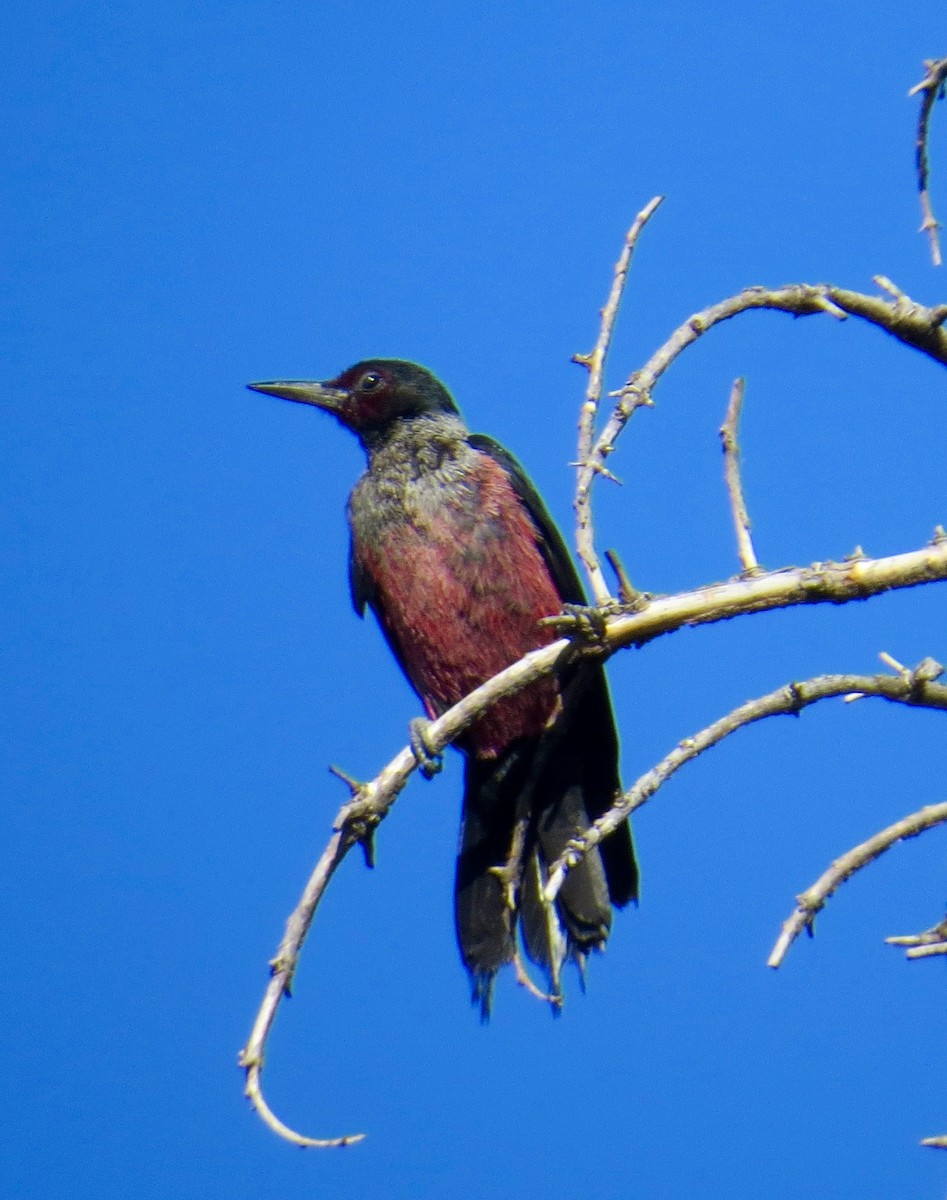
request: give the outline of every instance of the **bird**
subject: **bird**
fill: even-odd
[[[418,696],[430,721],[493,675],[559,635],[542,620],[587,602],[574,563],[537,489],[512,454],[487,435],[470,432],[450,391],[431,371],[407,359],[366,358],[327,381],[283,380],[247,384],[253,391],[312,406],[330,414],[358,438],[368,462],[348,499],[350,591],[357,614],[371,608],[402,671]],[[465,758],[463,801],[455,881],[455,926],[461,956],[483,1021],[490,1015],[495,976],[508,962],[521,966],[520,946],[545,973],[554,1013],[562,1003],[561,968],[568,960],[578,965],[583,983],[588,954],[603,949],[610,933],[613,910],[638,899],[639,873],[630,826],[627,820],[569,871],[553,906],[541,897],[547,869],[567,845],[613,805],[620,792],[618,736],[602,663],[571,655],[561,670],[500,701],[479,718],[455,743]],[[426,750],[422,724],[412,724],[412,745],[424,773],[432,774],[438,763]]]

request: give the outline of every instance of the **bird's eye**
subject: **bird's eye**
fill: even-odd
[[[367,372],[360,379],[358,385],[358,390],[362,392],[370,392],[376,390],[383,382],[381,375],[375,372]]]

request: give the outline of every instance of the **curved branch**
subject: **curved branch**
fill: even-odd
[[[569,871],[591,850],[617,829],[628,816],[647,802],[663,784],[684,765],[738,730],[765,718],[777,715],[797,715],[806,707],[821,700],[842,695],[874,696],[908,705],[947,710],[947,686],[933,682],[945,669],[939,664],[927,658],[913,671],[892,675],[828,675],[788,684],[773,692],[741,705],[725,716],[682,742],[653,768],[639,778],[627,792],[580,837],[573,839],[549,869],[544,896],[549,903],[554,901]]]
[[[935,100],[943,97],[945,81],[947,77],[947,58],[938,60],[927,60],[923,63],[928,74],[908,92],[909,97],[923,93],[915,140],[915,164],[922,215],[920,231],[928,233],[933,264],[937,266],[943,265],[938,232],[941,226],[934,216],[929,194],[929,173],[928,142],[930,118]]]
[[[267,1126],[284,1139],[302,1147],[333,1148],[357,1143],[364,1138],[364,1134],[343,1135],[335,1138],[315,1138],[300,1134],[283,1123],[272,1111],[266,1102],[261,1089],[261,1074],[264,1061],[264,1047],[282,997],[291,995],[291,986],[299,955],[319,902],[332,876],[348,851],[359,839],[352,826],[337,829],[319,860],[298,904],[288,921],[282,941],[275,957],[270,963],[271,978],[248,1041],[238,1057],[238,1063],[246,1072],[245,1094]]]
[[[615,394],[618,403],[588,456],[579,466],[579,488],[588,489],[597,473],[605,472],[605,461],[613,451],[616,439],[636,408],[649,404],[653,390],[660,378],[682,351],[713,327],[742,313],[758,309],[770,309],[801,317],[824,312],[841,320],[852,315],[868,321],[943,365],[947,365],[947,334],[942,327],[947,318],[947,304],[928,308],[913,301],[882,276],[874,279],[888,297],[869,296],[830,285],[793,284],[774,289],[752,287],[695,314],[682,324],[642,368],[632,374],[624,386]]]
[[[928,829],[947,822],[947,803],[926,806],[889,826],[835,860],[819,879],[797,898],[797,907],[784,924],[768,960],[769,967],[778,968],[792,943],[804,929],[812,930],[815,917],[838,888],[854,874],[879,857],[898,841],[913,837]]]

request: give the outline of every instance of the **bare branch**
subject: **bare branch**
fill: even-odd
[[[929,171],[928,142],[930,118],[935,100],[943,97],[945,81],[947,77],[947,58],[938,60],[927,60],[923,63],[927,73],[924,79],[909,90],[909,97],[923,93],[915,140],[915,164],[922,215],[920,231],[928,233],[933,264],[937,266],[943,265],[938,231],[941,226],[934,216],[929,194]]]
[[[350,848],[359,838],[337,818],[337,824],[344,826],[336,831],[318,862],[297,907],[289,919],[277,955],[270,963],[271,978],[248,1041],[238,1058],[238,1063],[246,1072],[245,1093],[262,1119],[273,1132],[287,1140],[302,1147],[331,1148],[353,1144],[363,1139],[364,1134],[355,1134],[326,1139],[305,1136],[288,1127],[271,1111],[262,1094],[261,1079],[265,1044],[282,998],[289,994],[300,951],[320,900],[330,879]],[[341,816],[350,805],[340,811]]]
[[[615,395],[618,402],[587,458],[579,466],[579,487],[587,489],[614,448],[615,441],[636,408],[650,403],[653,390],[660,378],[682,351],[715,326],[741,313],[759,309],[769,309],[799,316],[827,313],[841,320],[853,314],[883,329],[905,344],[919,350],[943,365],[947,365],[947,334],[942,327],[947,318],[947,304],[929,308],[918,304],[898,290],[890,299],[866,295],[829,285],[792,284],[776,289],[753,287],[701,311],[684,322],[642,368],[632,374],[626,383]]]
[[[755,574],[761,570],[755,553],[750,532],[751,524],[745,502],[740,471],[740,452],[738,438],[739,425],[745,389],[745,379],[737,378],[733,384],[724,422],[719,431],[724,452],[724,475],[731,506],[739,556],[744,577]]]
[[[944,669],[930,659],[922,662],[908,680],[900,676],[827,675],[788,684],[774,692],[744,704],[691,737],[685,739],[652,769],[640,777],[628,791],[580,837],[573,839],[549,870],[545,894],[550,902],[555,899],[570,869],[614,831],[633,812],[644,805],[666,781],[684,765],[738,730],[765,718],[777,715],[798,715],[803,709],[820,700],[855,693],[910,705],[947,710],[947,686],[933,682]]]
[[[260,1088],[260,1074],[262,1063],[245,1064],[241,1058],[241,1065],[247,1066],[247,1075],[245,1093],[260,1117],[271,1130],[285,1140],[304,1148],[337,1148],[356,1144],[365,1138],[364,1134],[346,1135],[331,1139],[317,1139],[300,1134],[282,1122],[268,1106]]]
[[[611,653],[622,647],[643,644],[683,626],[709,623],[760,611],[803,603],[841,603],[894,589],[947,579],[947,537],[940,530],[929,546],[899,555],[766,573],[749,579],[716,584],[692,592],[640,602],[640,611],[612,616],[603,621],[603,653]],[[288,994],[303,943],[332,875],[353,845],[370,845],[373,831],[386,815],[418,763],[412,749],[408,745],[370,782],[359,787],[353,799],[339,810],[334,825],[335,830],[289,920],[272,967],[272,976],[239,1063],[247,1073],[247,1094],[270,1128],[300,1145],[333,1146],[348,1144],[362,1135],[349,1135],[334,1139],[311,1139],[290,1130],[274,1117],[263,1100],[260,1083],[265,1045],[283,995]],[[573,652],[569,638],[561,638],[525,657],[476,689],[426,728],[426,739],[433,754],[443,750],[492,705],[552,673],[565,655]],[[595,843],[606,833],[596,832],[610,818],[609,833],[623,818],[630,807],[612,812],[595,824]],[[856,682],[844,690],[859,691]],[[564,618],[564,625],[580,618]]]
[[[609,617],[606,624],[605,639],[609,651],[629,645],[639,646],[685,625],[694,626],[770,609],[812,603],[842,603],[894,589],[947,579],[947,539],[937,534],[930,544],[922,549],[877,559],[856,556],[840,563],[816,563],[806,568],[792,568],[762,573],[750,579],[733,580],[666,597],[650,598],[637,612]],[[568,629],[566,617],[559,624]]]
[[[947,802],[928,806],[894,823],[835,860],[819,879],[797,898],[797,907],[784,924],[768,961],[769,966],[778,969],[792,943],[804,929],[812,930],[816,915],[840,886],[854,874],[879,857],[898,841],[913,837],[926,830],[947,822]]]
[[[632,257],[639,235],[665,197],[656,196],[639,212],[626,236],[622,251],[616,264],[610,294],[601,313],[600,333],[592,353],[574,355],[572,360],[588,368],[589,376],[585,400],[580,411],[578,442],[578,467],[588,462],[593,443],[595,424],[601,400],[605,365]],[[610,602],[611,597],[595,551],[590,500],[590,478],[583,487],[583,475],[580,468],[574,504],[577,520],[577,552],[586,570],[595,603],[604,606]],[[603,462],[596,470],[605,474]]]

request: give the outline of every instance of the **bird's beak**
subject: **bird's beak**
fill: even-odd
[[[246,386],[251,390],[296,402],[312,405],[332,413],[339,413],[349,398],[348,391],[313,381],[273,381],[251,383]]]

